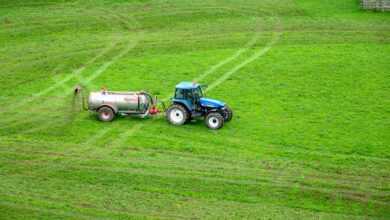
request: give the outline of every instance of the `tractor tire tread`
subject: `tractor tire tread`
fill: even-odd
[[[182,125],[186,123],[190,117],[189,118],[189,114],[187,110],[184,106],[177,104],[173,104],[167,109],[166,113],[166,117],[168,121],[169,122],[174,125]],[[173,122],[170,118],[170,112],[174,109],[178,109],[183,112],[183,116],[184,118],[183,122],[177,123]]]
[[[225,121],[228,122],[232,120],[233,116],[233,112],[231,108],[227,105],[225,106],[224,117]]]
[[[212,113],[208,113],[205,118],[205,123],[208,128],[215,130],[219,129],[223,127],[225,121],[223,116],[224,115],[218,112],[210,112]],[[210,123],[210,119],[211,117],[215,117],[218,121],[219,122],[217,126],[213,127]]]

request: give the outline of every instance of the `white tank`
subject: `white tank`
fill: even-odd
[[[144,92],[123,92],[103,91],[98,92],[91,92],[88,99],[88,109],[92,111],[97,111],[100,107],[104,106],[108,106],[112,108],[115,113],[129,113],[142,114],[146,112],[152,105],[153,99],[150,95]]]

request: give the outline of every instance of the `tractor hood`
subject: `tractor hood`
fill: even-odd
[[[225,106],[225,103],[222,102],[217,100],[206,98],[200,98],[200,103],[202,107],[220,108],[221,108]]]

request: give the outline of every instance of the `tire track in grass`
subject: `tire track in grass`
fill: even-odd
[[[99,207],[95,205],[91,204],[84,206],[82,204],[72,203],[59,197],[47,196],[43,196],[39,194],[22,192],[24,193],[12,191],[14,193],[0,193],[3,197],[8,197],[8,201],[0,201],[0,204],[3,204],[15,207],[16,208],[22,208],[38,212],[42,212],[58,216],[62,216],[71,217],[77,219],[102,219],[106,220],[111,218],[106,217],[107,216],[114,217],[111,215],[120,215],[121,218],[116,217],[115,219],[123,219],[123,215],[127,217],[125,219],[133,217],[151,217],[161,219],[190,219],[184,216],[178,215],[162,214],[156,211],[150,212],[151,211],[145,212],[133,210],[123,210],[123,208],[103,207]],[[23,195],[23,197],[36,202],[43,203],[47,203],[44,205],[53,206],[50,204],[59,204],[64,207],[69,205],[71,203],[70,207],[77,208],[77,211],[64,211],[57,209],[53,210],[48,207],[35,207],[32,205],[19,205],[13,200],[18,198],[19,197],[14,195]],[[94,214],[90,213],[86,214],[82,212],[85,211],[89,212],[93,211]],[[105,217],[99,215],[100,214],[104,215]]]
[[[41,202],[46,202],[49,204],[56,204],[56,201],[63,203],[67,203],[70,201],[67,201],[62,198],[55,197],[50,195],[42,194],[21,192],[12,190],[6,193],[0,193],[5,196],[8,196],[6,204],[11,200],[17,199],[14,195],[23,195],[23,197],[27,197],[31,200],[37,200]],[[291,207],[283,207],[283,211],[287,208],[290,212],[297,214],[297,210],[309,212],[311,217],[313,214],[320,215],[326,215],[335,217],[336,216],[347,218],[354,218],[361,217],[361,219],[373,219],[375,217],[356,214],[338,213],[330,212],[326,211],[312,210],[306,210],[305,208]],[[281,208],[280,206],[273,204],[254,203],[252,204],[240,201],[224,200],[218,200],[217,203],[224,206],[234,204],[234,208],[235,207],[245,204],[247,206],[252,207],[252,209],[256,209],[259,206],[266,208],[274,207]],[[136,211],[134,212],[145,216],[151,216],[160,218],[165,217],[169,219],[177,218],[180,219],[185,219],[187,216],[179,215],[165,215],[161,216],[162,213],[153,211],[147,213]],[[130,191],[135,193],[137,197],[142,196],[142,198],[153,198],[160,197],[161,193],[132,189],[134,190]],[[195,198],[187,196],[180,195],[174,194],[175,201],[178,197],[181,201],[195,200],[199,202],[196,203],[208,203],[212,200],[205,198]],[[105,212],[105,209],[100,208],[95,205],[89,204],[87,207],[83,206],[77,208],[88,210],[100,211]],[[126,210],[120,209],[119,211],[127,213],[128,215],[133,214],[134,210]],[[73,181],[69,181],[68,185],[73,185]],[[111,212],[108,208],[107,212]],[[377,217],[374,219],[382,219]],[[98,187],[97,190],[101,190]],[[214,204],[215,201],[210,204]]]
[[[122,51],[107,62],[106,62],[93,73],[93,74],[86,78],[83,77],[79,74],[75,75],[79,78],[79,82],[80,82],[84,85],[89,85],[94,80],[100,76],[112,65],[120,59],[125,55],[132,49],[136,47],[139,41],[142,37],[143,36],[143,32],[141,32],[141,36],[137,37],[135,40],[131,39],[132,40],[127,41],[126,46]],[[127,20],[125,18],[115,15],[114,17],[121,23],[125,24],[128,31],[129,29],[130,31],[131,26]],[[43,126],[33,128],[26,131],[21,132],[23,133],[30,133],[32,132],[41,130],[51,126],[51,125],[55,123],[50,123],[52,124],[47,124]],[[73,90],[68,90],[70,91],[64,92],[65,96],[73,94]],[[133,17],[132,19],[134,24],[138,25],[138,23]],[[63,124],[61,125],[65,125],[69,122],[66,121],[61,123]],[[110,10],[106,12],[110,13]]]
[[[20,125],[25,124],[36,121],[42,122],[46,121],[52,117],[45,115],[41,115],[44,113],[51,113],[55,112],[57,114],[54,116],[62,116],[62,114],[57,112],[56,111],[62,107],[62,103],[60,103],[57,101],[64,98],[62,97],[52,97],[55,99],[48,99],[45,101],[51,101],[53,100],[56,105],[52,105],[48,108],[36,108],[35,112],[31,111],[37,114],[34,117],[30,112],[26,112],[27,114],[18,115],[14,115],[13,117],[8,120],[4,120],[0,121],[3,124],[0,126],[0,130],[8,129],[19,126]],[[38,119],[40,120],[35,120]]]
[[[132,49],[136,47],[138,43],[138,40],[135,41],[132,41],[128,42],[128,43],[124,50],[122,50],[119,54],[115,56],[108,62],[107,62],[104,64],[96,71],[90,76],[81,82],[88,85],[88,84],[92,83],[90,82],[97,78],[103,73],[112,65],[120,59],[125,55]],[[70,93],[70,94],[74,92],[72,91],[68,92]]]
[[[52,77],[52,80],[57,83],[46,89],[48,90],[52,90],[63,87],[66,89],[68,89],[64,91],[73,91],[73,88],[69,89],[69,87],[66,87],[66,83],[75,77],[77,77],[81,82],[82,78],[81,73],[89,66],[87,65],[92,65],[96,60],[102,57],[111,50],[117,46],[120,40],[118,38],[114,38],[114,39],[110,44],[107,48],[107,46],[102,49],[99,53],[86,63],[82,64],[82,66],[74,71],[64,79],[56,78]],[[30,116],[22,117],[24,116],[21,117],[13,117],[8,120],[2,121],[3,123],[13,121],[18,121],[20,122],[15,124],[16,125],[23,124],[24,121],[20,119],[27,118],[28,120],[26,121],[32,121]],[[22,106],[23,106],[35,100],[34,95],[32,98],[28,98],[18,105],[15,107]],[[43,96],[44,94],[40,95],[36,93],[37,97]],[[41,102],[40,105],[47,103],[45,102]],[[7,127],[7,125],[3,126],[0,127],[2,128]],[[68,94],[65,92],[64,97]],[[11,106],[14,108],[15,104]],[[9,126],[14,126],[14,124],[12,125]],[[109,24],[108,22],[105,23]],[[44,118],[40,118],[43,119],[44,121]]]
[[[239,49],[236,53],[224,60],[213,66],[206,71],[204,73],[193,79],[194,81],[198,82],[202,80],[211,74],[215,72],[220,68],[225,65],[231,62],[236,59],[251,48],[252,46],[256,44],[260,35],[260,33],[258,30],[257,32],[253,38],[245,44],[244,48]]]
[[[369,192],[364,192],[357,190],[351,190],[345,189],[336,185],[329,187],[317,187],[305,182],[289,179],[274,179],[272,175],[268,177],[260,176],[262,177],[247,177],[239,175],[230,175],[224,172],[222,175],[215,175],[215,173],[209,170],[205,171],[194,172],[193,168],[189,169],[184,168],[180,170],[162,166],[160,164],[171,164],[164,161],[154,166],[151,166],[150,162],[145,164],[149,169],[152,168],[159,169],[159,171],[145,171],[144,168],[119,167],[113,167],[108,165],[100,166],[93,166],[81,164],[78,166],[76,161],[71,163],[73,165],[69,165],[70,161],[66,161],[64,164],[58,163],[51,165],[52,168],[56,168],[60,170],[66,169],[82,171],[85,170],[89,172],[92,171],[99,173],[103,171],[111,173],[130,174],[161,177],[166,178],[180,178],[190,180],[196,179],[196,180],[204,182],[214,182],[222,184],[232,184],[246,186],[263,186],[270,187],[276,186],[287,190],[290,189],[299,189],[307,192],[318,193],[332,197],[337,195],[357,203],[372,203],[384,206],[389,205],[385,200],[386,196],[382,194],[374,194],[375,198],[366,198],[365,195]],[[19,163],[26,166],[33,166],[35,165],[30,163],[27,165],[24,163]],[[36,178],[40,175],[35,175],[31,173],[30,177]],[[383,199],[380,200],[376,199],[379,197]],[[87,161],[83,160],[83,164]],[[239,179],[236,177],[242,177]]]
[[[191,7],[182,7],[178,10],[173,10],[170,6],[162,7],[158,8],[161,10],[162,9],[167,11],[162,13],[157,14],[153,14],[142,12],[133,14],[138,18],[142,18],[141,19],[154,17],[165,16],[171,16],[184,14],[203,13],[207,13],[211,11],[215,13],[215,10],[219,10],[223,11],[226,10],[240,12],[244,12],[247,16],[248,12],[250,12],[256,15],[263,14],[263,15],[274,16],[272,13],[266,10],[262,10],[259,8],[255,9],[241,6],[240,7],[220,6],[209,6],[206,4],[196,4]],[[211,10],[209,11],[205,11],[207,10]]]
[[[78,152],[58,153],[47,151],[35,151],[14,149],[16,150],[0,150],[1,154],[36,156],[55,159],[62,158],[66,160],[64,166],[68,166],[71,160],[73,165],[80,167],[87,166],[91,168],[101,169],[101,166],[94,166],[86,165],[85,163],[97,161],[101,161],[112,166],[104,165],[104,168],[112,168],[118,170],[125,169],[139,171],[139,166],[159,169],[163,172],[169,171],[173,171],[185,174],[189,172],[202,176],[222,178],[225,176],[233,177],[239,182],[242,180],[259,181],[269,183],[277,182],[282,183],[287,182],[293,185],[298,183],[304,186],[308,186],[312,189],[323,189],[327,190],[336,189],[337,192],[347,193],[361,197],[362,193],[384,198],[389,195],[381,190],[376,188],[377,182],[366,181],[359,176],[355,181],[350,178],[341,180],[339,175],[336,176],[322,173],[318,175],[303,174],[299,172],[299,176],[290,171],[279,173],[276,169],[272,170],[260,167],[254,167],[250,164],[240,163],[242,161],[229,162],[221,161],[207,157],[201,157],[196,155],[173,156],[169,151],[165,152],[149,150],[136,151],[136,155],[130,159],[125,158],[107,159],[97,155],[90,154],[86,157],[82,151]],[[11,162],[15,165],[31,167],[42,163],[38,157],[36,162],[32,161],[27,164],[23,161],[17,162]],[[314,182],[317,184],[328,185],[321,187],[311,186]],[[282,178],[275,179],[274,175],[278,175]],[[83,161],[83,164],[77,165],[78,161]],[[50,163],[50,160],[45,160],[44,163]],[[62,168],[66,168],[59,164],[55,164]],[[241,171],[237,174],[237,168]],[[308,178],[300,178],[303,175]],[[362,189],[361,183],[365,184]],[[156,156],[150,158],[151,154]],[[383,178],[382,182],[387,181]],[[235,164],[241,164],[239,167]],[[241,180],[237,180],[238,176]],[[177,155],[177,153],[172,154]]]
[[[100,208],[95,207],[91,204],[88,204],[86,208],[81,204],[77,206],[73,203],[70,206],[78,209],[70,211],[64,211],[58,208],[53,209],[52,204],[59,204],[65,207],[69,205],[69,201],[64,200],[60,198],[51,198],[47,196],[43,197],[39,194],[23,193],[23,197],[29,199],[29,201],[39,202],[41,204],[39,207],[32,204],[20,204],[20,202],[10,201],[0,201],[0,204],[11,207],[19,209],[23,209],[40,213],[44,213],[52,215],[59,217],[67,217],[73,219],[90,219],[92,220],[97,219],[106,220],[112,218],[105,217],[103,216],[107,216],[113,217],[113,214],[116,215],[126,216],[126,218],[135,217],[133,216],[142,217],[157,217],[160,219],[184,219],[184,217],[178,217],[174,218],[171,216],[164,216],[157,214],[157,213],[153,215],[147,212],[139,212],[131,211],[125,212],[125,211],[109,209],[104,207]],[[18,197],[12,194],[8,194],[0,193],[4,197],[18,199]],[[90,213],[86,214],[82,212],[94,212],[94,214]],[[98,213],[103,214],[100,217]],[[22,193],[18,193],[19,196]]]
[[[120,53],[115,56],[109,61],[105,63],[92,74],[92,75],[85,79],[80,75],[89,65],[93,63],[98,59],[103,56],[109,51],[117,45],[118,41],[117,39],[116,41],[112,42],[111,45],[104,50],[92,59],[90,60],[80,68],[75,71],[64,79],[58,82],[52,86],[38,93],[34,94],[32,98],[28,99],[24,102],[20,103],[17,107],[22,106],[34,100],[35,99],[44,95],[59,87],[63,86],[67,82],[76,77],[86,85],[91,84],[91,82],[98,77],[104,72],[113,64],[126,54],[133,48],[137,45],[138,41],[131,40],[127,42],[126,46]],[[64,93],[65,96],[73,94],[72,88]],[[37,127],[33,129],[28,130],[27,133],[30,133],[31,130],[33,131],[42,130]],[[11,124],[11,126],[19,125],[24,123],[24,121],[19,121],[21,123]],[[50,126],[50,124],[45,126],[41,126],[42,129]],[[128,28],[130,28],[130,26],[127,22]],[[2,128],[10,126],[3,126]]]
[[[31,0],[31,2],[15,3],[14,4],[10,3],[5,3],[1,5],[0,4],[0,9],[7,8],[17,7],[22,8],[30,8],[40,6],[47,8],[57,5],[55,1],[49,3],[47,2],[45,3],[41,2],[37,2],[33,3]],[[61,3],[61,6],[68,6],[68,5],[72,6],[76,5],[77,0],[73,2],[67,2]]]
[[[123,50],[117,55],[109,61],[105,63],[99,68],[90,76],[82,81],[84,85],[86,85],[90,84],[93,80],[97,78],[107,70],[110,66],[116,62],[126,54],[133,48],[137,45],[138,41],[134,41],[136,42],[130,41],[132,42],[128,44],[124,50]],[[26,130],[21,132],[22,133],[30,133],[36,131],[38,131],[46,128],[52,126],[52,124],[46,124],[46,125],[33,128],[33,129]],[[69,91],[64,93],[65,96],[70,95],[74,92],[71,88]],[[68,123],[67,121],[66,121],[61,123],[64,125]],[[59,123],[54,123],[57,124]]]
[[[97,144],[98,140],[100,139],[110,132],[112,128],[111,127],[109,128],[105,127],[107,128],[104,128],[99,131],[86,140],[81,144],[84,146],[89,146],[95,144]],[[116,124],[114,125],[115,128],[117,127],[119,126],[115,126],[116,125],[118,124]]]
[[[35,100],[40,97],[49,93],[66,83],[72,79],[77,75],[81,74],[88,66],[92,64],[98,59],[102,57],[108,52],[112,49],[114,48],[118,41],[114,41],[107,47],[91,59],[89,60],[79,68],[75,70],[69,75],[67,76],[63,79],[57,82],[50,86],[45,89],[35,93],[33,93],[31,98],[27,98],[24,100],[13,106],[12,109],[11,109],[7,110],[1,110],[0,112],[6,112],[13,111],[11,110],[17,108],[18,108],[23,106]]]
[[[14,89],[16,87],[20,86],[24,86],[25,84],[29,84],[33,83],[37,81],[42,81],[48,78],[49,77],[45,75],[43,76],[37,77],[30,79],[25,79],[25,80],[7,84],[8,87]],[[51,72],[53,76],[51,77],[57,76],[58,72],[65,66],[63,65],[65,64],[61,63],[57,65]]]
[[[197,173],[192,170],[182,171],[176,171],[168,170],[156,172],[157,171],[145,171],[144,169],[132,168],[119,168],[107,166],[103,167],[90,166],[86,165],[76,165],[72,164],[71,166],[66,165],[67,168],[78,170],[83,170],[94,171],[100,173],[101,171],[113,173],[127,174],[137,174],[147,176],[153,176],[165,178],[167,177],[172,178],[179,178],[193,180],[193,179],[204,182],[214,182],[222,184],[233,184],[245,186],[259,186],[278,187],[292,190],[297,189],[313,193],[320,193],[332,197],[336,195],[354,202],[367,204],[372,203],[385,206],[390,205],[386,200],[387,196],[380,193],[373,196],[380,196],[382,200],[371,198],[366,198],[367,192],[364,192],[339,188],[336,186],[331,188],[312,186],[305,183],[290,179],[275,179],[274,176],[248,179],[240,179],[242,180],[233,179],[229,176],[216,176],[214,172],[205,175],[204,172]]]
[[[181,163],[182,159],[179,157],[173,161],[168,158],[162,160],[158,157],[151,160],[140,158],[133,158],[129,161],[128,159],[121,159],[107,160],[103,158],[92,156],[85,157],[85,155],[67,154],[57,154],[53,152],[41,152],[20,150],[10,151],[1,151],[4,153],[9,152],[12,154],[25,154],[29,156],[34,155],[45,155],[49,157],[62,158],[67,159],[66,167],[68,164],[68,159],[75,160],[72,164],[81,169],[86,169],[83,164],[80,168],[77,164],[77,161],[83,161],[85,162],[98,160],[107,162],[112,161],[108,164],[120,164],[128,168],[115,167],[108,166],[104,168],[114,169],[115,171],[132,172],[133,168],[128,169],[130,164],[145,165],[151,167],[156,163],[155,168],[162,169],[162,172],[166,171],[177,170],[179,167],[179,175],[182,171],[184,175],[189,171],[208,177],[225,178],[219,175],[222,173],[230,177],[237,176],[242,178],[240,179],[250,180],[252,185],[256,183],[252,181],[258,181],[268,183],[283,183],[287,182],[293,185],[299,184],[303,186],[308,186],[304,188],[311,191],[318,191],[325,190],[326,193],[337,193],[350,195],[349,199],[366,201],[368,198],[363,197],[368,193],[376,198],[387,196],[380,189],[376,190],[367,192],[368,188],[358,188],[353,190],[347,189],[355,183],[348,184],[348,182],[339,182],[335,177],[335,182],[328,184],[327,179],[319,178],[309,178],[309,181],[314,180],[316,184],[319,182],[327,185],[332,184],[330,187],[317,187],[312,185],[293,175],[289,177],[289,174],[282,173],[283,178],[275,180],[273,175],[281,174],[277,172],[269,173],[269,169],[263,171],[266,173],[261,173],[261,179],[252,177],[257,175],[249,174],[253,172],[257,173],[263,169],[261,168],[250,168],[240,167],[239,169],[244,172],[237,174],[238,167],[234,167],[228,168],[217,160],[212,164],[217,163],[214,165],[209,165],[201,169],[187,165],[191,167],[190,169],[183,167],[183,164],[192,164],[185,160]],[[15,164],[33,166],[34,162],[26,164],[23,162],[13,162],[14,166]],[[100,170],[101,166],[88,166],[88,168]],[[378,204],[383,204],[383,199],[374,202]],[[204,164],[204,158],[196,158],[201,160],[199,164]],[[218,171],[216,174],[210,167],[215,167]],[[217,168],[218,164],[224,169],[223,171]],[[166,166],[162,166],[157,164],[166,164]],[[133,172],[141,172],[140,170],[136,170]],[[194,159],[192,154],[190,160]],[[159,155],[162,152],[156,151]],[[242,183],[239,180],[235,183]],[[248,175],[250,176],[245,177],[245,173]],[[229,162],[227,167],[231,166]],[[376,199],[368,199],[372,201]],[[166,159],[170,162],[167,163]],[[42,163],[39,160],[38,163]],[[55,164],[60,166],[60,164]]]
[[[123,170],[123,172],[128,172],[130,171]],[[115,167],[115,172],[117,172],[118,171]],[[98,170],[100,169],[98,168],[97,168]],[[170,164],[169,162],[168,164]],[[137,162],[137,164],[138,164],[138,163]],[[78,168],[77,167],[77,169],[78,169]],[[94,169],[94,168],[93,167],[93,169]],[[203,173],[203,172],[202,171],[202,173]],[[309,189],[309,188],[308,187],[308,189]]]
[[[122,146],[125,141],[130,137],[132,136],[139,130],[143,127],[143,124],[139,123],[136,124],[126,131],[121,133],[113,142],[111,142],[110,146]]]
[[[201,155],[184,152],[180,152],[171,150],[153,149],[155,148],[148,149],[142,148],[142,151],[146,153],[150,153],[162,155],[175,155],[175,158],[189,160],[204,160],[211,161],[218,164],[223,164],[223,167],[231,167],[232,164],[239,165],[246,166],[245,170],[263,170],[266,172],[277,172],[275,171],[271,171],[267,165],[259,162],[261,161],[250,163],[245,160],[240,160],[218,156]],[[373,175],[368,175],[367,170],[366,170],[359,167],[355,168],[347,174],[337,174],[326,171],[314,170],[316,174],[313,177],[323,179],[339,180],[343,182],[350,181],[357,183],[361,182],[366,183],[372,183],[378,181],[386,181],[390,178],[386,175],[384,170],[380,171],[382,174],[377,173]],[[53,155],[54,152],[48,151],[37,151],[25,150],[31,146],[38,146],[47,147],[60,144],[52,141],[49,142],[35,141],[23,141],[23,144],[29,144],[21,149],[18,143],[16,149],[14,144],[12,150],[4,150],[1,148],[9,147],[9,145],[0,144],[1,152],[15,153],[17,152],[29,154],[35,153],[39,155]],[[60,154],[63,156],[69,158],[86,158],[91,159],[104,160],[104,158],[96,157],[91,157],[74,152],[67,154]],[[17,139],[11,138],[0,137],[1,142],[12,143],[18,140]],[[78,149],[83,145],[79,144],[68,144],[66,148],[74,148]],[[294,162],[295,166],[304,167],[309,166],[312,164]],[[287,175],[290,176],[294,176],[290,170],[286,173],[278,173],[283,176]],[[278,166],[278,168],[272,168],[272,170],[280,169],[285,170],[288,166]],[[267,169],[258,167],[259,164],[267,167]],[[309,175],[313,176],[311,173],[298,173],[300,174]],[[137,149],[130,148],[126,151],[132,151]],[[372,181],[373,177],[377,177],[378,180]],[[340,168],[339,166],[332,168]],[[357,173],[360,175],[353,175]],[[374,160],[369,162],[375,162]]]
[[[115,36],[114,40],[112,41],[111,41],[110,45],[105,47],[96,55],[85,63],[81,65],[82,66],[75,70],[69,75],[63,79],[56,81],[55,81],[54,85],[47,87],[46,89],[36,93],[32,94],[32,97],[21,100],[23,102],[21,102],[16,106],[14,104],[12,109],[16,108],[14,107],[20,107],[24,105],[25,105],[46,94],[63,85],[75,77],[80,77],[82,72],[90,65],[92,65],[98,59],[102,57],[111,50],[118,45],[119,41],[119,39]],[[104,22],[108,25],[110,25],[110,23],[106,22]],[[4,112],[4,111],[4,110],[0,110],[0,112]],[[107,18],[102,20],[104,21],[108,19]],[[7,110],[6,109],[5,112],[7,112]]]
[[[49,93],[50,92],[69,81],[73,78],[82,73],[87,67],[95,62],[96,62],[96,60],[102,57],[108,52],[116,46],[118,42],[116,41],[115,41],[112,43],[106,48],[97,55],[90,60],[81,67],[77,69],[64,79],[47,88],[46,89],[34,94],[33,95],[33,99],[28,101],[33,101],[34,99]]]
[[[83,48],[83,49],[79,50],[81,49],[70,51],[66,51],[65,53],[57,54],[50,54],[46,55],[49,57],[39,58],[40,57],[37,58],[35,57],[27,59],[23,59],[24,62],[28,61],[32,61],[28,63],[31,64],[29,65],[36,63],[40,63],[49,59],[56,58],[62,58],[66,56],[72,55],[85,53],[86,52],[95,51],[99,51],[105,48],[97,48],[87,49]],[[103,16],[97,10],[95,13],[91,13],[88,11],[85,12],[82,13],[87,13],[88,16],[96,18],[97,20],[101,20],[105,25],[110,26],[110,23],[106,21],[109,20]],[[83,43],[86,44],[84,43],[95,42],[97,41],[87,41]],[[48,23],[53,22],[54,19],[51,19]],[[67,20],[66,23],[63,25],[69,25],[69,24]],[[58,19],[59,21],[64,20],[62,19]]]
[[[90,149],[97,145],[101,139],[112,131],[112,130],[120,128],[119,125],[120,125],[119,123],[115,123],[110,127],[106,127],[97,132],[92,135],[81,144],[81,145],[85,147],[86,150]],[[118,141],[116,140],[115,140],[113,141]]]
[[[118,40],[114,40],[109,47],[107,47],[96,56],[92,59],[86,64],[84,64],[78,69],[77,69],[64,79],[59,79],[55,77],[51,79],[56,83],[42,92],[40,93],[36,93],[34,97],[25,99],[25,100],[18,104],[16,107],[21,107],[28,104],[29,103],[42,96],[50,91],[58,88],[62,88],[67,89],[64,91],[71,91],[69,94],[71,94],[73,90],[73,88],[68,87],[65,83],[71,80],[71,79],[76,77],[80,79],[82,79],[81,73],[86,69],[88,65],[92,64],[94,62],[99,58],[116,46],[118,42]],[[16,117],[9,118],[9,120],[4,120],[0,121],[5,124],[1,126],[0,125],[0,130],[11,126],[16,126],[22,124],[26,121],[22,119],[27,119],[27,121],[29,121],[34,121],[30,119],[35,119],[36,117],[31,118],[31,114],[26,116]],[[46,103],[48,101],[44,102],[40,102],[40,106]],[[68,95],[68,93],[66,92],[64,96]],[[5,123],[9,122],[7,123],[12,122],[14,123],[8,124]],[[13,106],[12,104],[13,108],[15,108],[14,104]]]
[[[56,218],[62,217],[66,217],[74,219],[102,219],[95,216],[86,215],[74,212],[75,211],[65,211],[58,209],[53,210],[52,206],[45,208],[41,207],[42,205],[38,207],[31,204],[32,201],[37,202],[37,201],[42,202],[47,202],[45,203],[53,202],[50,204],[58,204],[58,201],[51,201],[42,199],[38,200],[38,199],[24,194],[23,197],[27,199],[28,198],[30,202],[30,205],[20,204],[21,202],[16,201],[12,200],[10,201],[5,198],[6,197],[11,198],[9,197],[13,197],[15,200],[20,199],[20,197],[21,193],[13,194],[8,194],[0,193],[1,197],[3,198],[0,202],[1,207],[2,206],[9,207],[31,211],[37,213],[43,213],[52,215],[58,217]]]
[[[16,70],[33,68],[35,66],[43,65],[44,63],[53,62],[61,62],[67,58],[79,55],[85,55],[94,54],[98,53],[103,50],[108,46],[95,46],[88,48],[84,48],[72,50],[63,51],[62,54],[51,53],[43,54],[42,57],[34,57],[27,59],[23,59],[23,63],[18,60],[13,63],[9,62],[3,65],[3,74],[0,72],[0,76],[6,77],[10,76],[14,76]],[[85,47],[89,43],[98,43],[107,42],[107,39],[96,41],[83,41]],[[20,85],[19,82],[14,82],[15,86]],[[33,78],[28,81],[33,81],[37,78]],[[48,76],[40,76],[43,78]],[[17,68],[19,69],[15,69],[15,65]],[[9,85],[5,86],[13,87]],[[23,81],[20,83],[24,83]]]
[[[282,145],[279,145],[271,144],[263,142],[259,142],[259,144],[265,145],[269,145],[273,149],[277,149],[277,151],[290,153],[293,154],[309,155],[311,156],[326,157],[331,158],[335,156],[341,157],[341,158],[345,159],[349,159],[370,160],[378,162],[389,162],[390,164],[390,159],[383,157],[373,156],[354,154],[349,154],[341,152],[332,152],[328,153],[321,151],[317,149],[303,149],[299,146],[292,150],[288,149],[284,149]],[[159,137],[168,141],[172,141],[175,139],[170,137],[164,136],[166,137]],[[207,138],[207,136],[202,136],[203,138]],[[143,137],[150,137],[147,135]],[[251,143],[246,143],[249,144]]]
[[[274,35],[271,41],[263,48],[247,59],[245,60],[240,64],[236,66],[232,69],[221,76],[206,88],[206,92],[211,90],[227,80],[228,78],[240,70],[257,59],[263,56],[271,50],[273,46],[274,45],[278,42],[282,34],[282,33],[277,31]]]
[[[40,31],[46,31],[59,28],[65,28],[69,26],[70,25],[77,25],[79,21],[80,20],[64,20],[72,17],[76,17],[78,18],[81,16],[77,14],[72,14],[65,18],[46,18],[45,22],[43,24],[41,21],[37,21],[29,23],[27,22],[21,23],[17,23],[18,26],[11,25],[6,27],[2,29],[0,29],[0,34],[8,35],[9,34],[20,34],[24,32],[28,32],[28,33]],[[83,15],[88,18],[95,18],[99,19],[102,15],[90,13],[90,11],[82,11]],[[90,25],[94,25],[101,24],[95,20],[93,21],[88,19],[88,23],[84,23],[83,25],[87,24]],[[85,27],[83,28],[87,28],[89,27]]]
[[[71,87],[69,86],[65,83],[61,83],[57,85],[56,84],[56,88],[61,88],[66,92],[62,93],[63,98],[65,98],[72,94],[73,93],[73,89],[76,85]],[[115,62],[115,61],[112,60],[108,63],[106,63],[93,73],[93,75],[98,74],[102,74],[111,64]],[[76,75],[71,77],[74,78],[78,78],[78,81],[84,83],[84,85],[91,85],[91,79],[86,79],[79,74]],[[6,128],[12,126],[12,127],[25,123],[26,121],[22,120],[21,121],[19,117],[16,121],[19,121],[19,123],[13,123],[9,125],[3,126],[0,127],[0,129]],[[32,119],[27,121],[33,121],[40,117],[34,117],[32,118],[28,116],[25,118]],[[15,117],[11,118],[15,121]],[[40,103],[43,104],[47,102],[45,102]],[[39,118],[44,118],[45,116],[41,117]],[[35,128],[31,130],[36,130]],[[123,53],[122,51],[120,54]],[[60,82],[62,81],[60,80],[59,80]]]

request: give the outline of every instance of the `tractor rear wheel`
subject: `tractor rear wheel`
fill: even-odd
[[[224,120],[227,122],[231,121],[231,120],[233,117],[233,113],[232,109],[228,106],[226,104],[224,111]]]
[[[212,113],[207,114],[205,118],[205,123],[208,128],[216,130],[216,129],[220,129],[224,124],[224,118],[221,113],[216,112],[212,112]]]
[[[103,121],[104,122],[110,122],[114,119],[115,115],[113,110],[111,108],[107,107],[101,107],[98,111],[98,116],[99,120]]]
[[[172,124],[175,125],[182,125],[188,120],[189,116],[188,112],[187,112],[186,108],[180,105],[179,105],[176,104],[172,105],[168,108],[166,116],[168,121]]]

